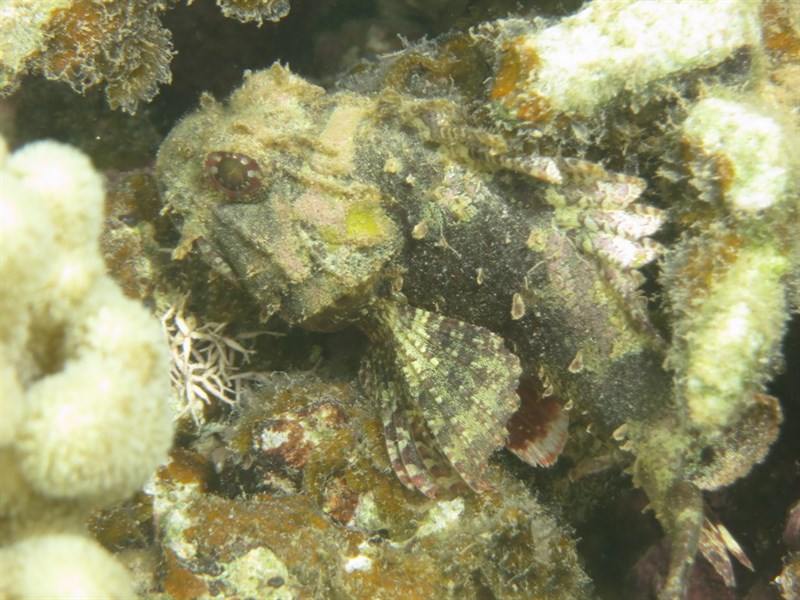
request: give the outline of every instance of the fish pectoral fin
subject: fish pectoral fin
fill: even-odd
[[[474,491],[488,488],[481,476],[493,451],[504,443],[507,433],[505,424],[520,404],[516,390],[521,371],[519,359],[507,349],[501,337],[484,328],[396,302],[382,300],[377,304],[365,328],[372,339],[372,348],[362,370],[366,391],[380,405],[391,462],[401,481],[429,495],[453,470]]]

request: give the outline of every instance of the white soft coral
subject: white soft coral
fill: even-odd
[[[73,148],[53,142],[37,142],[9,155],[1,146],[0,229],[0,414],[0,484],[3,490],[0,511],[4,540],[11,541],[46,533],[80,530],[91,509],[124,499],[141,487],[165,457],[172,441],[172,418],[169,400],[169,361],[159,324],[145,309],[127,298],[106,274],[97,243],[103,220],[103,183],[86,156]]]

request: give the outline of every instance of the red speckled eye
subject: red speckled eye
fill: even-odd
[[[230,196],[238,196],[248,194],[257,189],[262,184],[262,172],[255,160],[243,154],[219,151],[214,151],[207,156],[204,165],[205,171],[210,181],[214,187]]]

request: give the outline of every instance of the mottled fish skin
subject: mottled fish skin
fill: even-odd
[[[389,442],[395,441],[399,457],[413,485],[428,495],[434,495],[433,486],[425,475],[434,470],[425,464],[442,465],[437,455],[441,453],[472,490],[484,490],[485,485],[480,476],[492,452],[503,443],[506,435],[505,424],[520,404],[516,388],[521,371],[518,358],[506,349],[502,338],[484,328],[400,303],[379,299],[363,325],[373,343],[363,366],[366,391],[376,398],[385,394],[378,388],[391,389],[391,413],[383,419],[395,436],[386,435]],[[406,426],[397,419],[398,412],[405,413]]]
[[[207,98],[169,134],[159,153],[157,168],[169,209],[183,216],[183,236],[175,256],[184,256],[197,241],[212,265],[222,261],[263,305],[265,315],[277,314],[289,323],[325,332],[354,324],[364,329],[372,343],[361,372],[366,391],[379,405],[392,468],[405,486],[431,496],[461,480],[475,491],[487,488],[481,476],[489,455],[506,440],[506,423],[520,403],[515,391],[521,372],[546,376],[562,397],[609,429],[668,404],[670,382],[636,290],[642,279],[634,269],[658,253],[646,237],[661,224],[657,211],[633,205],[644,185],[636,178],[613,174],[586,161],[520,158],[506,148],[503,137],[460,125],[468,119],[454,99],[417,99],[390,91],[384,93],[324,92],[278,65],[248,76],[226,104]],[[234,157],[248,170],[219,172],[205,172],[226,157]]]
[[[507,169],[490,155],[467,161],[455,135],[427,136],[438,145],[422,144],[401,124],[409,117],[396,110],[383,118],[381,131],[363,130],[380,138],[361,140],[359,146],[369,156],[362,161],[365,175],[398,201],[393,207],[406,239],[400,256],[393,261],[403,269],[402,292],[411,305],[483,326],[502,336],[521,359],[524,373],[547,376],[559,397],[571,401],[577,410],[588,414],[599,431],[611,432],[627,420],[653,418],[671,407],[671,375],[663,369],[664,347],[647,320],[646,299],[637,289],[645,277],[636,269],[647,261],[624,262],[612,254],[609,259],[586,246],[609,237],[635,246],[653,260],[661,248],[647,237],[664,222],[662,211],[637,203],[646,183],[637,177],[610,172],[599,165],[576,159],[550,159],[559,172],[559,183],[552,183],[553,175],[540,176],[540,164],[530,173]],[[432,102],[432,106],[458,122],[454,109]],[[585,219],[606,220],[611,224],[587,228]],[[385,164],[400,165],[399,169],[385,170]],[[580,368],[575,368],[575,357],[582,356]]]
[[[404,249],[403,261],[407,268],[403,281],[403,292],[411,304],[474,323],[479,323],[502,335],[522,360],[525,373],[546,374],[561,398],[571,399],[578,410],[589,412],[593,422],[610,432],[628,419],[643,419],[671,407],[671,376],[662,368],[663,350],[657,338],[639,324],[645,314],[644,298],[637,294],[634,271],[624,271],[603,262],[578,246],[583,232],[554,226],[557,210],[540,199],[547,191],[542,186],[502,173],[497,175],[502,193],[495,192],[491,183],[482,185],[480,201],[472,204],[476,211],[471,219],[444,218],[442,228],[429,238],[411,239]],[[583,356],[582,369],[569,369],[577,355]],[[525,308],[515,314],[515,293]],[[441,187],[438,193],[446,197],[450,190]],[[481,275],[482,285],[476,285],[477,272]]]

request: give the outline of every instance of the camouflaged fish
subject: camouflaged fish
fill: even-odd
[[[366,392],[379,405],[390,462],[402,484],[430,496],[465,482],[473,490],[485,489],[482,473],[492,451],[504,444],[530,464],[551,465],[566,440],[567,416],[560,404],[567,402],[608,429],[667,404],[671,380],[661,368],[662,352],[648,328],[644,299],[636,292],[643,278],[636,269],[655,258],[660,248],[648,239],[664,219],[658,210],[635,203],[645,185],[637,177],[615,174],[587,161],[531,156],[513,133],[500,134],[475,125],[461,98],[448,96],[413,97],[397,90],[328,92],[278,65],[249,75],[224,104],[204,95],[199,109],[177,125],[159,151],[157,169],[169,210],[182,216],[182,239],[174,254],[179,259],[196,246],[212,265],[237,277],[263,307],[265,319],[274,314],[291,324],[318,331],[332,331],[355,323],[371,340],[360,374]]]

